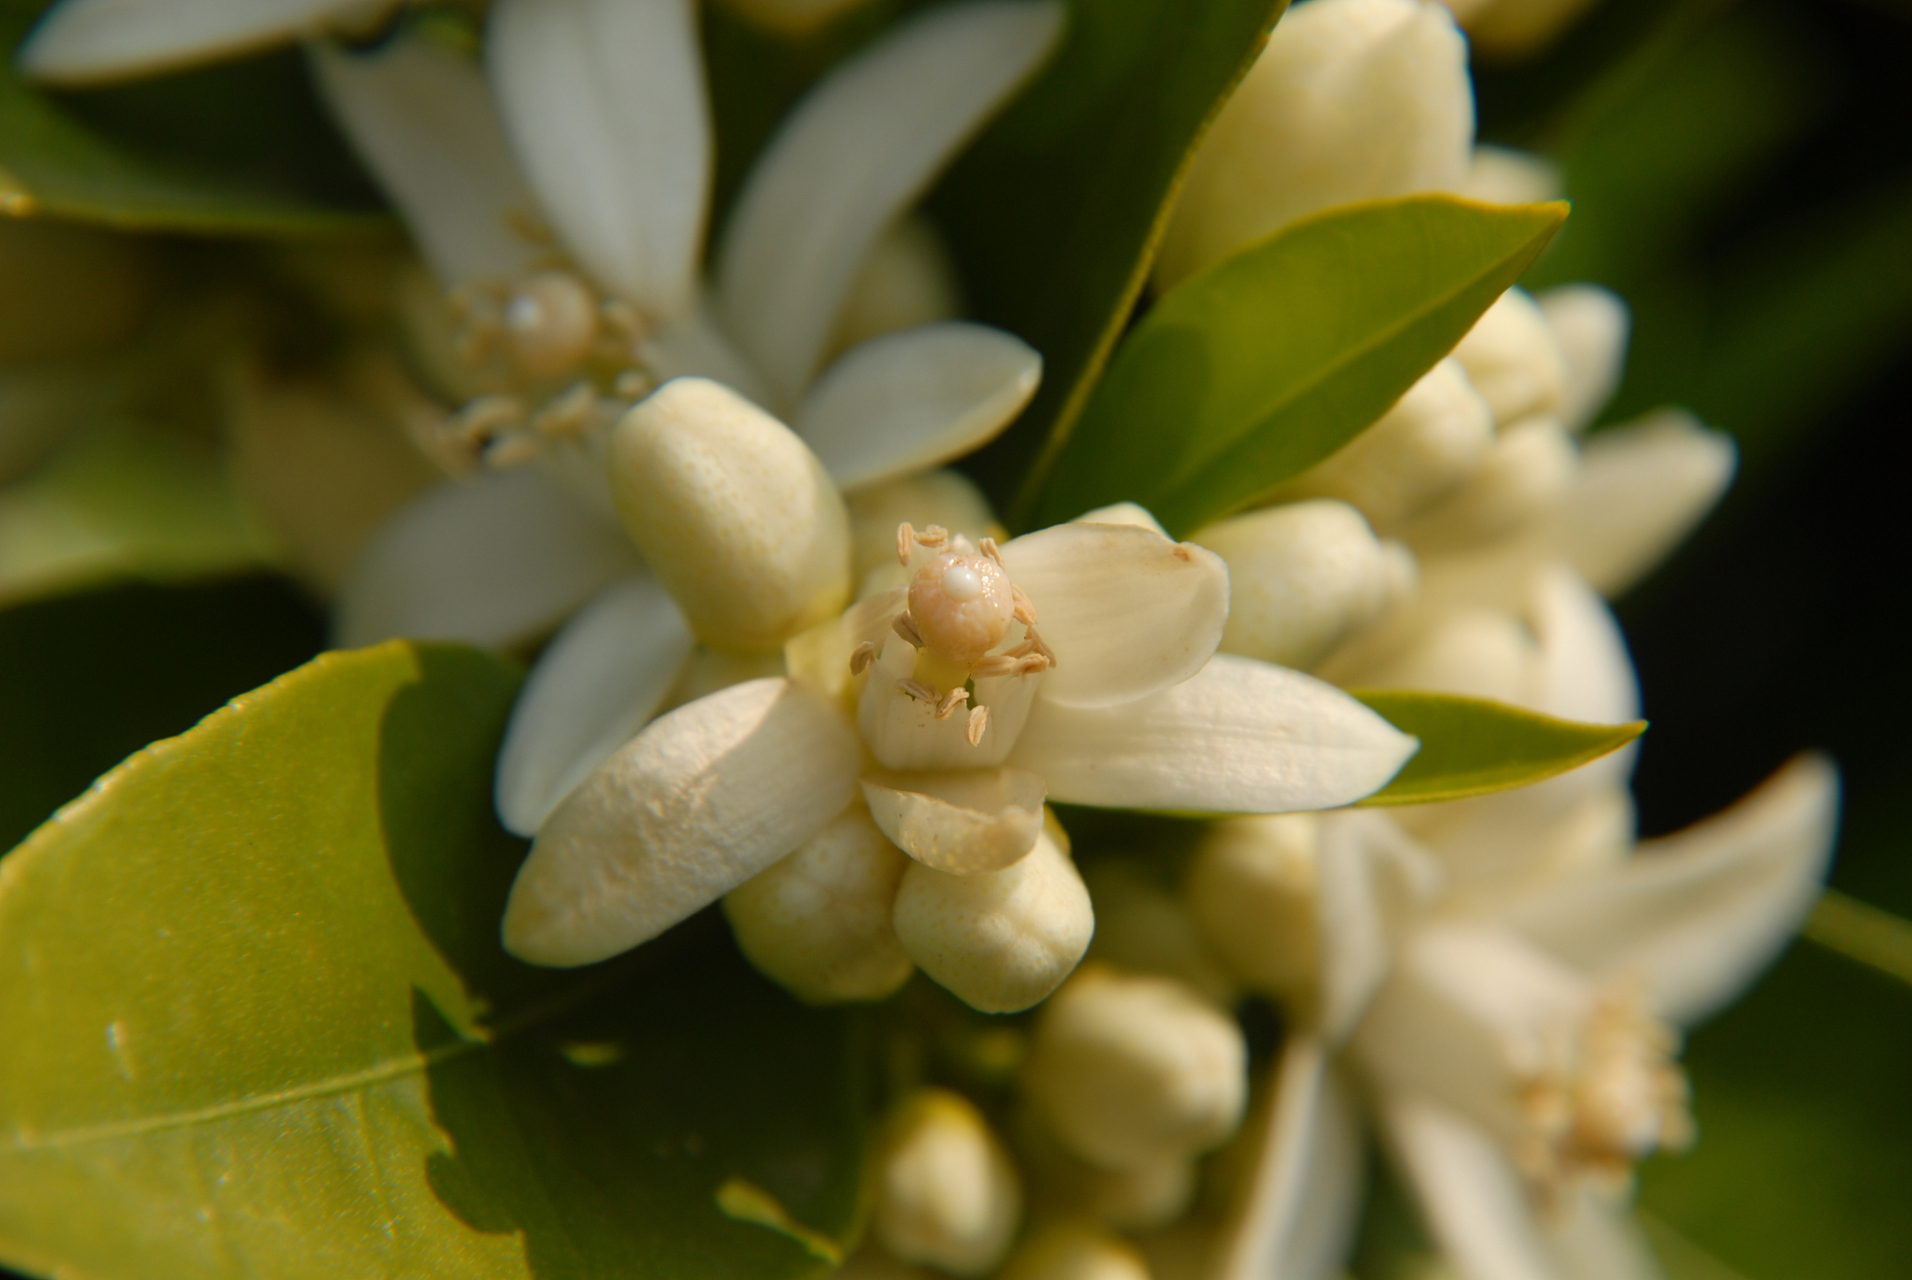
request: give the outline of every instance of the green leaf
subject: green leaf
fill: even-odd
[[[1014,525],[1024,527],[1040,479],[1079,414],[1133,308],[1193,143],[1260,50],[1286,0],[1073,0],[1063,44],[1048,68],[951,171],[931,198],[930,211],[952,241],[975,318],[1015,331],[1044,354],[1043,386],[1018,421],[972,464]]]
[[[106,89],[53,94],[29,84],[14,71],[11,53],[0,67],[0,213],[14,216],[47,215],[137,229],[232,235],[295,235],[379,232],[389,227],[373,192],[346,153],[316,102],[297,52],[285,51],[264,57]],[[46,6],[38,0],[0,1],[0,49],[13,50]]]
[[[183,732],[228,700],[300,664],[322,648],[325,620],[298,588],[284,578],[252,577],[176,587],[133,583],[33,602],[0,611],[0,684],[0,849],[10,848],[108,769],[150,742]]]
[[[1141,321],[1123,344],[1071,435],[1037,509],[1040,524],[1060,522],[1105,504],[1129,499],[1145,505],[1177,537],[1242,508],[1335,451],[1371,424],[1450,349],[1546,245],[1566,216],[1566,205],[1490,206],[1434,194],[1342,207],[1296,223],[1176,287]]]
[[[1598,725],[1562,720],[1491,700],[1410,690],[1356,690],[1351,693],[1399,729],[1421,739],[1420,749],[1388,786],[1360,803],[1367,805],[1401,805],[1453,800],[1521,787],[1550,778],[1615,751],[1638,737],[1647,727],[1643,720],[1617,725]]]
[[[0,1024],[13,1029],[0,1053],[0,1260],[36,1272],[130,1280],[363,1276],[768,1278],[804,1275],[855,1227],[863,1127],[860,1049],[847,1014],[807,1011],[746,968],[712,912],[615,962],[571,973],[531,969],[501,952],[496,922],[525,845],[498,829],[488,805],[493,754],[520,677],[513,667],[472,649],[398,643],[325,656],[130,760],[0,863]]]

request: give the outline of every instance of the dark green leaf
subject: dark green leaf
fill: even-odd
[[[230,235],[282,235],[376,231],[388,226],[374,195],[344,151],[314,98],[297,52],[286,51],[248,62],[214,67],[112,89],[50,93],[29,84],[14,71],[11,54],[0,68],[0,211],[15,216],[46,214],[127,228]],[[0,49],[13,50],[45,6],[37,0],[7,0],[0,4]]]
[[[1450,349],[1544,247],[1566,216],[1566,205],[1489,206],[1444,196],[1427,195],[1349,206],[1304,220],[1235,255],[1172,290],[1126,338],[1067,443],[1037,510],[1037,524],[1056,523],[1109,503],[1131,499],[1147,507],[1177,537],[1249,504],[1333,452],[1371,424]]]
[[[1075,421],[1140,293],[1155,242],[1194,141],[1253,59],[1284,6],[1284,0],[1074,0],[1063,45],[1048,68],[939,185],[930,208],[952,241],[977,318],[1007,328],[1028,340],[1045,356],[1043,387],[1017,423],[976,461],[977,471],[1000,504],[1022,496],[1010,512],[1012,524],[1025,525],[1038,480]]]
[[[565,1277],[800,1276],[854,1228],[864,1130],[849,1018],[805,1010],[745,968],[712,912],[616,962],[573,973],[530,969],[501,952],[496,925],[524,846],[497,827],[488,805],[493,756],[519,677],[512,667],[471,649],[398,643],[323,657],[127,762],[0,864],[0,1175],[0,1259],[29,1270],[90,1277]],[[779,1214],[801,1232],[761,1225]]]
[[[0,744],[0,849],[9,849],[112,766],[154,740],[183,732],[228,700],[308,660],[323,644],[324,620],[296,587],[282,579],[256,577],[185,586],[126,584],[24,604],[0,612]]]
[[[1637,738],[1647,728],[1644,720],[1618,725],[1595,725],[1562,720],[1490,700],[1427,692],[1358,690],[1352,694],[1398,728],[1421,739],[1420,749],[1388,786],[1360,803],[1367,805],[1401,805],[1453,800],[1525,786],[1552,777],[1612,752]]]

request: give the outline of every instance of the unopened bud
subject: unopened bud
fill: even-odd
[[[1020,1249],[1001,1273],[999,1280],[1149,1280],[1151,1274],[1143,1258],[1134,1247],[1108,1231],[1094,1225],[1080,1221],[1058,1223],[1041,1232]]]
[[[1159,858],[1120,855],[1099,857],[1085,873],[1096,917],[1096,930],[1087,958],[1130,971],[1155,973],[1179,979],[1219,1005],[1231,1005],[1239,993],[1237,982],[1208,944],[1189,911],[1185,898],[1167,878],[1156,873]]]
[[[1086,951],[1095,924],[1089,896],[1051,821],[1029,854],[1005,869],[957,876],[914,862],[905,870],[892,921],[905,950],[931,978],[982,1012],[1015,1012],[1041,1002],[1065,980]]]
[[[672,380],[632,409],[614,429],[611,448],[611,486],[618,514],[700,639],[716,648],[745,652],[765,652],[845,606],[850,592],[849,519],[835,486],[808,447],[783,424],[717,382],[689,377]]]
[[[1501,428],[1533,415],[1557,415],[1563,408],[1568,375],[1565,359],[1551,327],[1535,301],[1522,290],[1512,287],[1493,303],[1456,347],[1452,355],[1460,362],[1473,386],[1487,402]]]
[[[852,283],[840,311],[831,348],[842,352],[863,342],[887,334],[956,318],[961,313],[959,287],[949,253],[935,227],[919,215],[903,218],[875,240]]]
[[[1454,359],[1441,361],[1409,389],[1384,416],[1338,451],[1285,486],[1275,495],[1279,501],[1308,497],[1339,498],[1360,510],[1376,529],[1392,531],[1429,508],[1463,484],[1481,464],[1494,442],[1494,415]]]
[[[1544,156],[1510,148],[1480,144],[1474,150],[1467,175],[1457,193],[1474,200],[1497,204],[1520,204],[1542,202],[1561,198],[1562,180],[1558,166]]]
[[[1015,1143],[1039,1217],[1083,1216],[1115,1231],[1135,1233],[1161,1230],[1184,1216],[1194,1198],[1197,1181],[1196,1160],[1188,1157],[1169,1157],[1132,1169],[1109,1169],[1090,1163],[1066,1149],[1032,1108],[1024,1107],[1018,1114]]]
[[[1502,431],[1488,455],[1469,481],[1400,532],[1420,552],[1459,550],[1474,547],[1518,531],[1560,506],[1578,473],[1579,459],[1574,445],[1557,418],[1529,418]]]
[[[1577,431],[1589,426],[1618,386],[1623,371],[1631,318],[1625,303],[1614,292],[1593,284],[1575,284],[1555,288],[1536,299],[1561,351],[1567,374],[1561,417],[1568,429]]]
[[[1358,511],[1342,502],[1322,499],[1266,509],[1223,521],[1193,535],[1193,541],[1216,552],[1228,563],[1231,599],[1221,649],[1291,668],[1309,669],[1377,615],[1387,600],[1389,570],[1386,553]]]
[[[865,806],[857,802],[791,854],[726,895],[723,908],[741,950],[758,970],[812,1005],[878,999],[896,990],[914,970],[890,923],[894,900],[908,858],[872,823]]]
[[[1246,1098],[1246,1048],[1236,1023],[1182,984],[1166,978],[1121,975],[1099,965],[1083,970],[1044,1007],[1038,1019],[1023,1082],[1027,1095],[1062,1143],[1085,1160],[1110,1168],[1139,1168],[1201,1152],[1222,1143],[1239,1125]]]
[[[1457,187],[1466,173],[1473,128],[1473,105],[1465,42],[1444,8],[1414,0],[1312,0],[1294,6],[1278,25],[1255,65],[1222,110],[1197,151],[1157,259],[1156,285],[1163,290],[1302,216],[1344,203]]]
[[[1186,889],[1191,911],[1210,943],[1253,988],[1303,1007],[1313,1000],[1320,973],[1320,940],[1318,908],[1318,822],[1311,814],[1232,818],[1210,827],[1190,867]]]
[[[993,1270],[1007,1254],[1021,1215],[1022,1197],[1019,1179],[1004,1147],[972,1103],[953,1091],[922,1088],[904,1100],[890,1119],[878,1165],[876,1200],[872,1223],[874,1236],[896,1259],[933,1266],[958,1276],[977,1276]]]
[[[1384,662],[1361,673],[1361,683],[1377,687],[1409,688],[1491,699],[1521,705],[1530,704],[1536,695],[1541,654],[1531,629],[1513,614],[1493,609],[1469,607],[1453,610],[1435,626],[1417,635],[1413,643]]]

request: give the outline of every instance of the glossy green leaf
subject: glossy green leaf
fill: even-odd
[[[23,604],[0,611],[0,695],[0,849],[10,848],[98,777],[142,746],[185,731],[228,700],[308,660],[324,645],[325,619],[300,589],[286,579],[259,576],[176,586],[130,582]]]
[[[1360,803],[1367,805],[1400,805],[1447,801],[1511,789],[1545,780],[1615,751],[1638,737],[1647,727],[1644,720],[1616,725],[1598,725],[1562,720],[1491,700],[1411,690],[1356,690],[1351,693],[1402,731],[1420,738],[1421,748],[1385,788]]]
[[[128,762],[0,862],[0,1214],[0,1260],[30,1271],[119,1280],[288,1277],[792,1277],[816,1271],[818,1250],[854,1229],[863,1133],[857,1050],[846,1015],[807,1011],[745,967],[713,912],[610,964],[566,972],[531,969],[501,952],[496,922],[524,846],[497,827],[488,805],[493,756],[519,677],[515,668],[472,649],[399,643],[322,657]]]
[[[1077,417],[1132,311],[1194,141],[1256,56],[1286,0],[1072,0],[1063,44],[1046,70],[952,170],[931,199],[931,211],[952,241],[975,318],[1010,329],[1044,355],[1043,386],[1017,422],[970,465],[1015,524],[1025,528],[1039,480]]]
[[[10,51],[0,67],[0,212],[13,216],[48,215],[130,228],[211,234],[284,235],[373,231],[388,226],[374,195],[327,123],[309,87],[302,61],[294,51],[108,89],[53,93],[32,86],[14,72],[11,53],[45,7],[43,0],[0,1],[0,47]]]
[[[1433,194],[1344,207],[1302,220],[1172,289],[1127,337],[1072,432],[1037,509],[1039,525],[1058,522],[1124,499],[1142,503],[1178,537],[1249,504],[1341,447],[1373,422],[1449,350],[1546,245],[1566,216],[1566,205],[1490,206]]]

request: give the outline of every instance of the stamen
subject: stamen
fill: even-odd
[[[536,436],[521,432],[513,432],[495,437],[484,450],[483,461],[487,467],[496,470],[507,470],[525,465],[536,459],[543,450],[543,441]]]
[[[971,709],[966,724],[965,739],[971,747],[979,745],[987,728],[989,713],[988,706],[977,705]]]
[[[575,439],[583,436],[596,423],[598,404],[595,390],[588,381],[581,381],[545,405],[532,419],[530,424],[533,431],[550,437]]]
[[[949,541],[949,534],[947,529],[938,525],[930,525],[920,532],[914,535],[917,544],[929,549],[935,549],[943,547]]]
[[[852,675],[859,675],[871,666],[877,655],[876,645],[869,641],[864,641],[853,650],[849,660],[849,665]]]
[[[642,370],[630,369],[619,374],[613,384],[613,390],[618,396],[634,400],[642,398],[655,389],[657,384],[654,378]]]
[[[904,678],[897,681],[897,688],[907,696],[934,706],[939,703],[940,697],[938,691],[914,679]]]
[[[984,536],[981,540],[979,548],[980,553],[995,561],[999,566],[1003,564],[999,551],[998,545],[993,537]]]
[[[988,655],[971,664],[970,671],[973,678],[988,678],[1016,674],[1019,668],[1019,658],[1008,654]]]
[[[892,628],[898,635],[913,647],[919,649],[925,648],[925,643],[914,621],[906,610],[895,617],[892,622]]]
[[[525,414],[524,404],[515,397],[504,395],[485,395],[472,400],[454,415],[453,428],[461,442],[481,447],[495,437],[522,424]]]
[[[944,697],[936,712],[936,718],[940,720],[949,718],[958,707],[967,705],[969,697],[967,690],[957,687]]]
[[[1026,627],[1032,627],[1037,620],[1034,605],[1022,590],[1012,584],[1012,600],[1014,605],[1012,616]]]
[[[913,528],[907,520],[898,524],[896,535],[896,547],[898,560],[904,567],[908,566],[913,546],[915,535]]]

